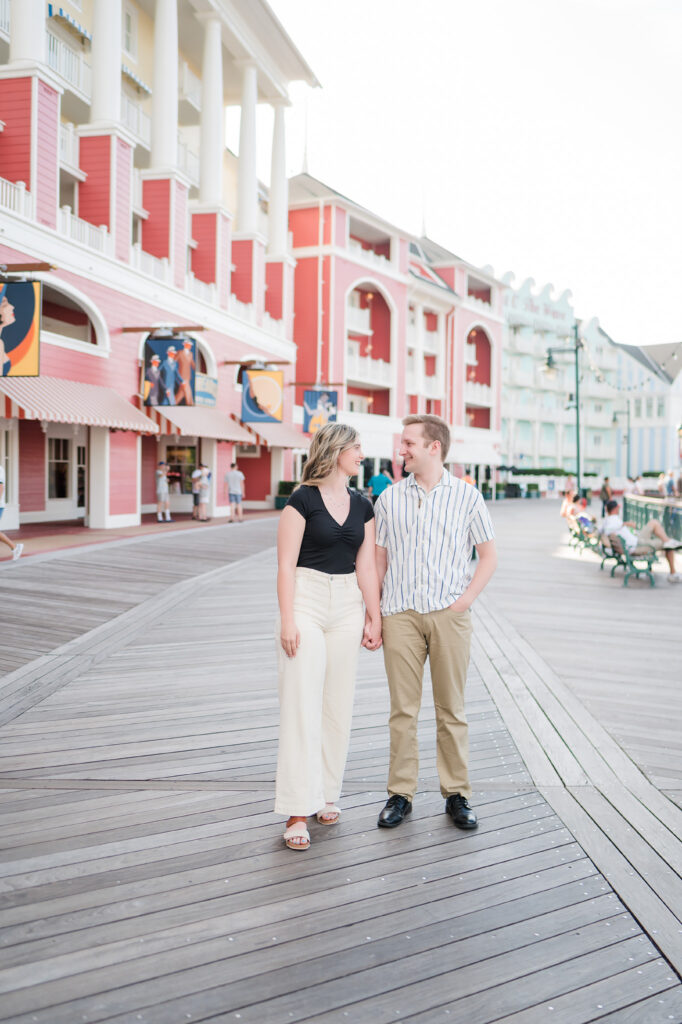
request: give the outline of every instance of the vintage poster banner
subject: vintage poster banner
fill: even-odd
[[[283,371],[267,370],[248,370],[243,372],[242,416],[242,422],[281,422],[283,413]]]
[[[314,434],[320,427],[337,420],[338,402],[338,392],[322,390],[305,390],[303,399],[304,413],[303,429],[304,433]]]
[[[182,336],[168,338],[148,337],[145,343],[142,388],[144,406],[190,406],[195,404],[195,388],[196,346],[193,339]]]
[[[40,333],[42,304],[42,282],[30,282],[24,281],[0,283],[0,376],[25,377],[39,376]]]

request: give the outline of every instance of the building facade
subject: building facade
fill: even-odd
[[[660,473],[672,470],[679,472],[682,462],[682,368],[682,343],[644,347],[618,346],[618,413],[616,473],[623,478],[627,475],[635,477],[644,473]]]
[[[306,442],[292,424],[293,389],[284,387],[284,422],[252,431],[240,425],[242,365],[277,365],[291,382],[296,353],[293,337],[293,260],[289,245],[284,123],[288,84],[296,79],[317,85],[314,75],[263,0],[84,0],[47,5],[43,0],[0,0],[0,262],[9,267],[47,261],[55,269],[30,275],[43,281],[43,322],[39,378],[0,377],[0,456],[7,471],[7,529],[30,521],[83,518],[88,525],[102,527],[131,525],[155,503],[154,467],[164,457],[175,472],[171,505],[179,510],[191,507],[189,475],[200,459],[213,471],[212,515],[226,510],[224,473],[235,453],[244,458],[248,500],[268,505],[279,479],[291,474],[291,452]],[[176,330],[196,340],[197,369],[215,382],[216,406],[164,408],[151,413],[140,408],[142,352],[150,333]],[[266,204],[256,176],[256,104],[273,106],[272,181]],[[224,148],[225,105],[240,106],[240,159]]]

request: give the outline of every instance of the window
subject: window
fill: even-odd
[[[594,436],[593,434],[593,442],[595,446],[601,446],[602,440],[601,436],[599,434],[595,434]]]
[[[661,418],[665,417],[666,413],[665,402],[665,398],[658,398],[657,403],[657,417]]]
[[[191,476],[197,465],[197,451],[196,446],[173,446],[169,445],[166,450],[166,459],[169,469],[168,476],[171,494],[190,494],[192,490]]]
[[[634,416],[639,418],[642,414],[642,402],[641,398],[634,399]]]
[[[48,499],[65,499],[69,497],[69,449],[70,443],[68,439],[60,438],[49,438],[48,445]]]
[[[646,401],[646,417],[653,417],[653,398],[647,396]]]
[[[594,408],[594,412],[597,413],[601,413],[603,410],[603,405],[599,403],[595,403]]]
[[[126,4],[123,11],[123,48],[127,55],[135,60],[137,57],[137,13],[130,5]]]
[[[83,445],[77,445],[77,479],[76,483],[77,489],[77,506],[84,509],[86,507],[87,487],[87,467],[86,454],[87,448]]]

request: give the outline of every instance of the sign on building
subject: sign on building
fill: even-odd
[[[196,347],[193,339],[182,336],[178,336],[158,338],[151,336],[145,341],[142,389],[144,404],[148,406],[190,406],[195,404],[196,356]]]
[[[217,403],[218,379],[198,372],[195,375],[195,404],[198,406],[211,407],[215,407]]]
[[[305,390],[303,399],[304,415],[303,429],[305,433],[313,434],[325,424],[337,421],[338,401],[338,391]]]
[[[0,283],[0,376],[25,377],[39,376],[40,335],[42,302],[42,283],[24,281]]]
[[[242,413],[241,418],[243,422],[281,422],[283,413],[283,371],[269,370],[245,370],[243,374]]]

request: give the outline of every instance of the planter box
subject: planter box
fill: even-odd
[[[274,499],[274,508],[277,510],[283,510],[289,500],[289,496],[284,496],[276,495]]]

